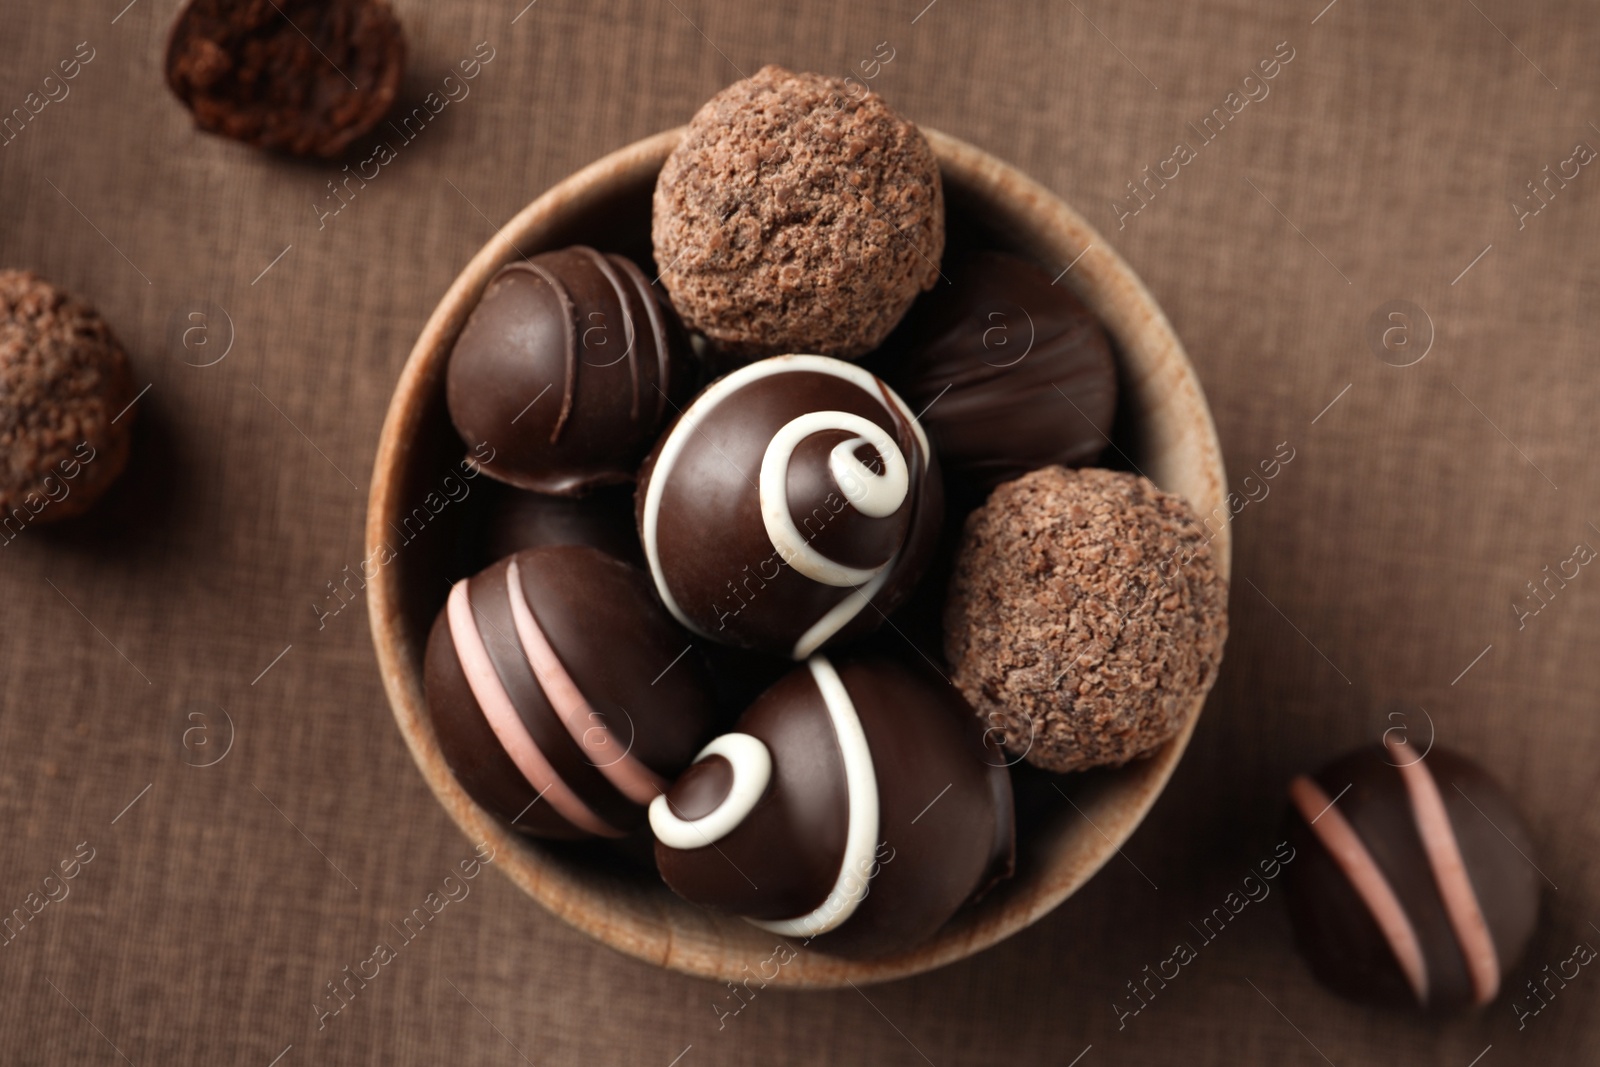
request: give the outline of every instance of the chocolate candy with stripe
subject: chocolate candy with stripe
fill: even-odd
[[[988,743],[979,722],[956,690],[937,678],[884,658],[839,664],[817,655],[779,680],[750,707],[731,732],[714,739],[650,811],[658,868],[669,887],[690,901],[731,911],[775,934],[835,954],[858,956],[901,952],[926,939],[962,906],[1011,870],[1014,851],[1013,801],[1004,752]]]
[[[694,757],[713,729],[713,700],[703,663],[690,648],[689,638],[659,609],[643,572],[588,546],[552,546],[523,550],[454,585],[430,635],[425,660],[426,699],[442,753],[458,780],[477,803],[527,833],[544,837],[621,836],[643,824],[646,806]]]
[[[775,652],[800,660],[827,645],[868,633],[909,593],[932,559],[943,511],[943,487],[925,435],[912,411],[885,383],[857,365],[817,355],[788,355],[752,363],[709,385],[670,427],[641,470],[637,495],[640,536],[657,591],[677,620],[706,637],[739,647]]]
[[[1533,864],[1534,847],[1527,827],[1502,789],[1483,768],[1461,755],[1435,747],[1427,752],[1393,740],[1356,751],[1290,784],[1290,839],[1297,855],[1286,871],[1286,886],[1297,941],[1320,981],[1353,999],[1445,1013],[1491,1002],[1528,944],[1538,917],[1541,876]]]
[[[488,459],[480,464],[489,475],[521,488],[561,495],[578,495],[598,486],[631,483],[639,462],[692,384],[692,361],[681,325],[638,267],[626,258],[576,246],[509,264],[494,276],[457,340],[447,369],[446,388],[450,417],[463,440]]]

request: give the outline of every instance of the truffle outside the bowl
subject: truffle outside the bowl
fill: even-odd
[[[380,669],[396,721],[430,788],[463,832],[496,848],[495,865],[551,912],[618,951],[676,970],[719,980],[741,979],[774,957],[775,937],[733,916],[714,913],[682,901],[646,872],[611,863],[592,850],[525,839],[476,805],[454,779],[442,756],[425,707],[422,662],[430,622],[464,565],[454,557],[460,524],[470,518],[470,505],[444,483],[461,477],[462,446],[445,411],[444,372],[455,339],[497,268],[522,256],[581,242],[649,262],[650,206],[656,175],[682,133],[673,129],[622,148],[559,183],[515,216],[466,266],[433,312],[402,370],[379,441],[367,518],[367,553],[378,569],[369,584],[370,616]],[[985,243],[1041,263],[1068,285],[1103,321],[1117,348],[1123,400],[1111,462],[1121,454],[1162,488],[1185,496],[1199,516],[1222,523],[1211,544],[1219,573],[1231,570],[1225,477],[1219,443],[1198,380],[1166,318],[1136,275],[1074,210],[1017,170],[959,140],[925,129],[941,166],[951,225],[965,226]],[[1151,757],[1120,768],[1059,779],[1074,802],[1019,825],[1017,874],[910,952],[887,958],[854,961],[802,949],[788,958],[768,984],[817,988],[880,982],[933,969],[979,952],[1037,921],[1084,884],[1133,832],[1162,790],[1184,751],[1204,702],[1197,698],[1180,733]]]

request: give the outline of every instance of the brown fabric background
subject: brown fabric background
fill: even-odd
[[[1590,4],[1471,0],[1395,5],[1359,0],[978,3],[864,0],[760,5],[714,0],[540,0],[512,24],[525,0],[398,1],[413,55],[407,95],[418,99],[485,40],[496,52],[479,79],[322,230],[313,208],[336,168],[284,161],[197,133],[161,84],[160,59],[174,0],[0,1],[0,110],[9,111],[84,40],[96,58],[0,155],[0,265],[31,267],[97,303],[131,351],[143,396],[134,467],[92,518],[0,547],[0,903],[9,912],[81,841],[96,858],[0,957],[0,1059],[7,1063],[304,1063],[911,1064],[1433,1064],[1588,1063],[1600,1049],[1600,976],[1585,970],[1520,1032],[1506,996],[1480,1016],[1440,1024],[1348,1006],[1320,990],[1292,949],[1279,894],[1249,908],[1121,1032],[1111,1004],[1273,849],[1288,777],[1403,721],[1490,763],[1521,798],[1549,881],[1543,925],[1509,992],[1597,932],[1600,575],[1586,570],[1519,632],[1512,599],[1583,540],[1600,548],[1594,339],[1600,327],[1600,172],[1589,166],[1520,230],[1509,195],[1583,141],[1600,147],[1599,27]],[[857,992],[763,993],[719,1031],[714,984],[664,973],[591,944],[488,872],[320,1033],[312,1003],[472,851],[428,794],[390,721],[359,600],[317,625],[329,584],[357,562],[373,449],[392,384],[430,308],[493,228],[560,177],[630,140],[684,121],[711,92],[767,60],[844,75],[884,40],[897,51],[874,84],[904,113],[1010,159],[1080,208],[1145,278],[1184,340],[1209,393],[1234,483],[1286,441],[1296,458],[1237,519],[1233,631],[1222,676],[1187,758],[1141,831],[1086,889],[1026,934],[941,973]],[[1120,232],[1110,202],[1285,40],[1296,58]],[[1370,314],[1393,298],[1423,306],[1435,332],[1427,358],[1402,370],[1379,361],[1363,336]],[[210,304],[232,316],[233,348],[212,367],[174,341],[170,324]],[[236,729],[225,760],[194,768],[226,739],[222,708]],[[217,354],[228,328],[215,309],[208,321]]]

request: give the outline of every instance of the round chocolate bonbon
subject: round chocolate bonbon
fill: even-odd
[[[126,466],[131,452],[136,395],[128,359],[104,318],[85,301],[26,271],[0,270],[0,544],[8,543],[31,524],[44,524],[82,514],[109,488]]]
[[[1348,998],[1442,1013],[1491,1002],[1537,926],[1541,877],[1530,859],[1535,847],[1519,813],[1488,772],[1464,756],[1436,747],[1419,756],[1412,746],[1391,742],[1362,748],[1290,784],[1290,835],[1298,857],[1287,871],[1286,888],[1297,941],[1319,980]]]
[[[453,586],[430,635],[425,662],[426,699],[442,753],[461,784],[479,804],[527,833],[549,837],[620,836],[643,823],[645,808],[690,761],[712,728],[713,703],[702,663],[684,652],[689,640],[662,614],[641,571],[587,546],[557,546],[524,550]]]
[[[197,127],[267,149],[332,159],[373,129],[389,110],[402,84],[406,48],[399,23],[388,0],[190,0],[178,15],[169,35],[165,64],[167,85],[192,113]]]
[[[573,496],[598,486],[631,483],[638,464],[692,381],[692,367],[683,330],[638,267],[626,258],[576,246],[508,264],[494,276],[457,340],[447,369],[447,402],[456,430],[469,445],[490,444],[494,458],[481,465],[488,474],[520,488]]]
[[[751,706],[731,733],[716,738],[650,811],[658,868],[671,889],[693,902],[733,911],[768,931],[844,955],[878,955],[906,949],[926,939],[961,906],[1011,871],[1014,846],[1012,794],[1002,752],[986,743],[981,726],[953,688],[892,660],[873,658],[838,665],[818,655],[785,676]]]
[[[932,558],[943,510],[942,485],[924,433],[910,409],[883,382],[859,367],[823,356],[791,354],[750,364],[711,384],[674,423],[641,469],[637,496],[640,534],[657,591],[676,619],[705,636],[742,647],[781,652],[801,660],[829,642],[870,632],[909,591]]]
[[[1218,572],[1205,529],[1182,498],[1162,491],[1140,475],[1105,470],[1046,467],[1000,486],[967,519],[947,596],[943,643],[952,681],[985,721],[1002,733],[1008,750],[1047,770],[1062,772],[1117,765],[1153,752],[1183,729],[1216,676],[1227,632],[1227,582]]]
[[[480,559],[495,560],[527,548],[554,545],[589,545],[623,561],[643,566],[644,561],[633,516],[633,494],[630,486],[604,487],[580,497],[552,496],[492,483],[479,539],[487,547]]]
[[[653,199],[652,238],[664,285],[687,323],[725,357],[747,359],[808,350],[843,358],[857,358],[881,344],[922,290],[934,288],[945,240],[943,191],[938,160],[918,127],[894,113],[876,93],[837,79],[769,66],[719,92],[699,110],[661,169]]]
[[[919,299],[894,347],[905,349],[885,375],[910,405],[918,410],[949,481],[980,498],[1001,483],[1048,465],[1075,467],[1093,463],[1107,445],[1117,404],[1116,366],[1104,327],[1073,293],[1035,265],[1011,255],[986,250],[950,268],[951,285]]]

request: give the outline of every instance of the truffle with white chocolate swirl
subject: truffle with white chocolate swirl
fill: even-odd
[[[928,938],[962,906],[1011,870],[1014,848],[1012,792],[1003,753],[991,745],[966,704],[951,686],[889,659],[870,659],[841,664],[817,655],[773,685],[737,722],[736,731],[714,739],[650,811],[658,868],[669,887],[689,901],[733,911],[766,930],[841,955],[881,955],[905,950]]]
[[[713,704],[703,663],[684,650],[686,639],[654,602],[647,578],[637,569],[588,546],[553,546],[523,550],[454,585],[430,635],[425,660],[425,693],[439,747],[455,776],[477,803],[527,833],[544,837],[621,836],[644,823],[645,808],[690,761],[712,729]]]
[[[943,491],[935,460],[915,415],[884,382],[855,365],[817,355],[790,355],[759,361],[714,382],[683,412],[656,447],[640,472],[637,508],[641,540],[660,599],[680,622],[706,637],[741,647],[779,652],[801,660],[827,644],[870,632],[906,595],[931,560],[943,511]]]

